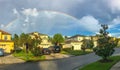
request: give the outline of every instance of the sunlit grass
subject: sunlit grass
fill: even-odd
[[[14,56],[24,60],[27,61],[35,61],[44,60],[45,58],[45,56],[44,55],[40,56],[34,56],[31,52],[27,53],[26,53],[23,51],[18,51],[13,54]]]
[[[120,61],[120,56],[114,56],[109,58],[110,60],[114,60],[112,62],[102,63],[99,61],[92,63],[87,65],[81,69],[78,70],[110,70],[110,69],[113,65],[119,61]]]
[[[64,49],[60,52],[63,54],[76,55],[74,56],[84,55],[92,52],[93,51],[88,51],[84,52],[80,50],[74,50],[68,49]]]

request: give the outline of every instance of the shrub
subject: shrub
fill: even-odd
[[[32,51],[33,55],[36,56],[41,56],[42,54],[42,53],[39,47],[35,47]]]
[[[114,47],[118,44],[113,40],[114,39],[108,36],[108,32],[106,31],[108,28],[108,26],[106,25],[101,25],[102,29],[100,29],[100,35],[98,36],[97,47],[92,50],[95,52],[96,56],[97,55],[101,57],[102,57],[103,61],[106,61],[104,62],[108,61],[108,57],[112,55],[114,52]]]

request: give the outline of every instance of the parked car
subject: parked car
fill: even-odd
[[[4,51],[1,47],[0,50],[0,56],[4,56]]]
[[[49,48],[43,48],[42,50],[42,54],[46,55],[50,55],[51,54],[51,50],[50,52]]]
[[[59,53],[61,51],[61,47],[59,46],[54,46],[53,52],[55,53]]]

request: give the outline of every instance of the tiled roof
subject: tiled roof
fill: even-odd
[[[2,34],[11,35],[11,34],[2,30],[0,30],[1,33],[2,31]]]

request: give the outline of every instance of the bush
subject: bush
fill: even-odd
[[[95,48],[93,49],[96,55],[101,56],[105,62],[106,60],[107,62],[108,57],[112,55],[113,54],[115,50],[111,47],[109,46],[107,46],[103,48]]]
[[[39,47],[35,47],[32,51],[33,55],[36,56],[41,56],[42,54],[42,53]]]
[[[66,52],[73,50],[70,48],[64,48],[61,50],[66,51],[68,51]]]

